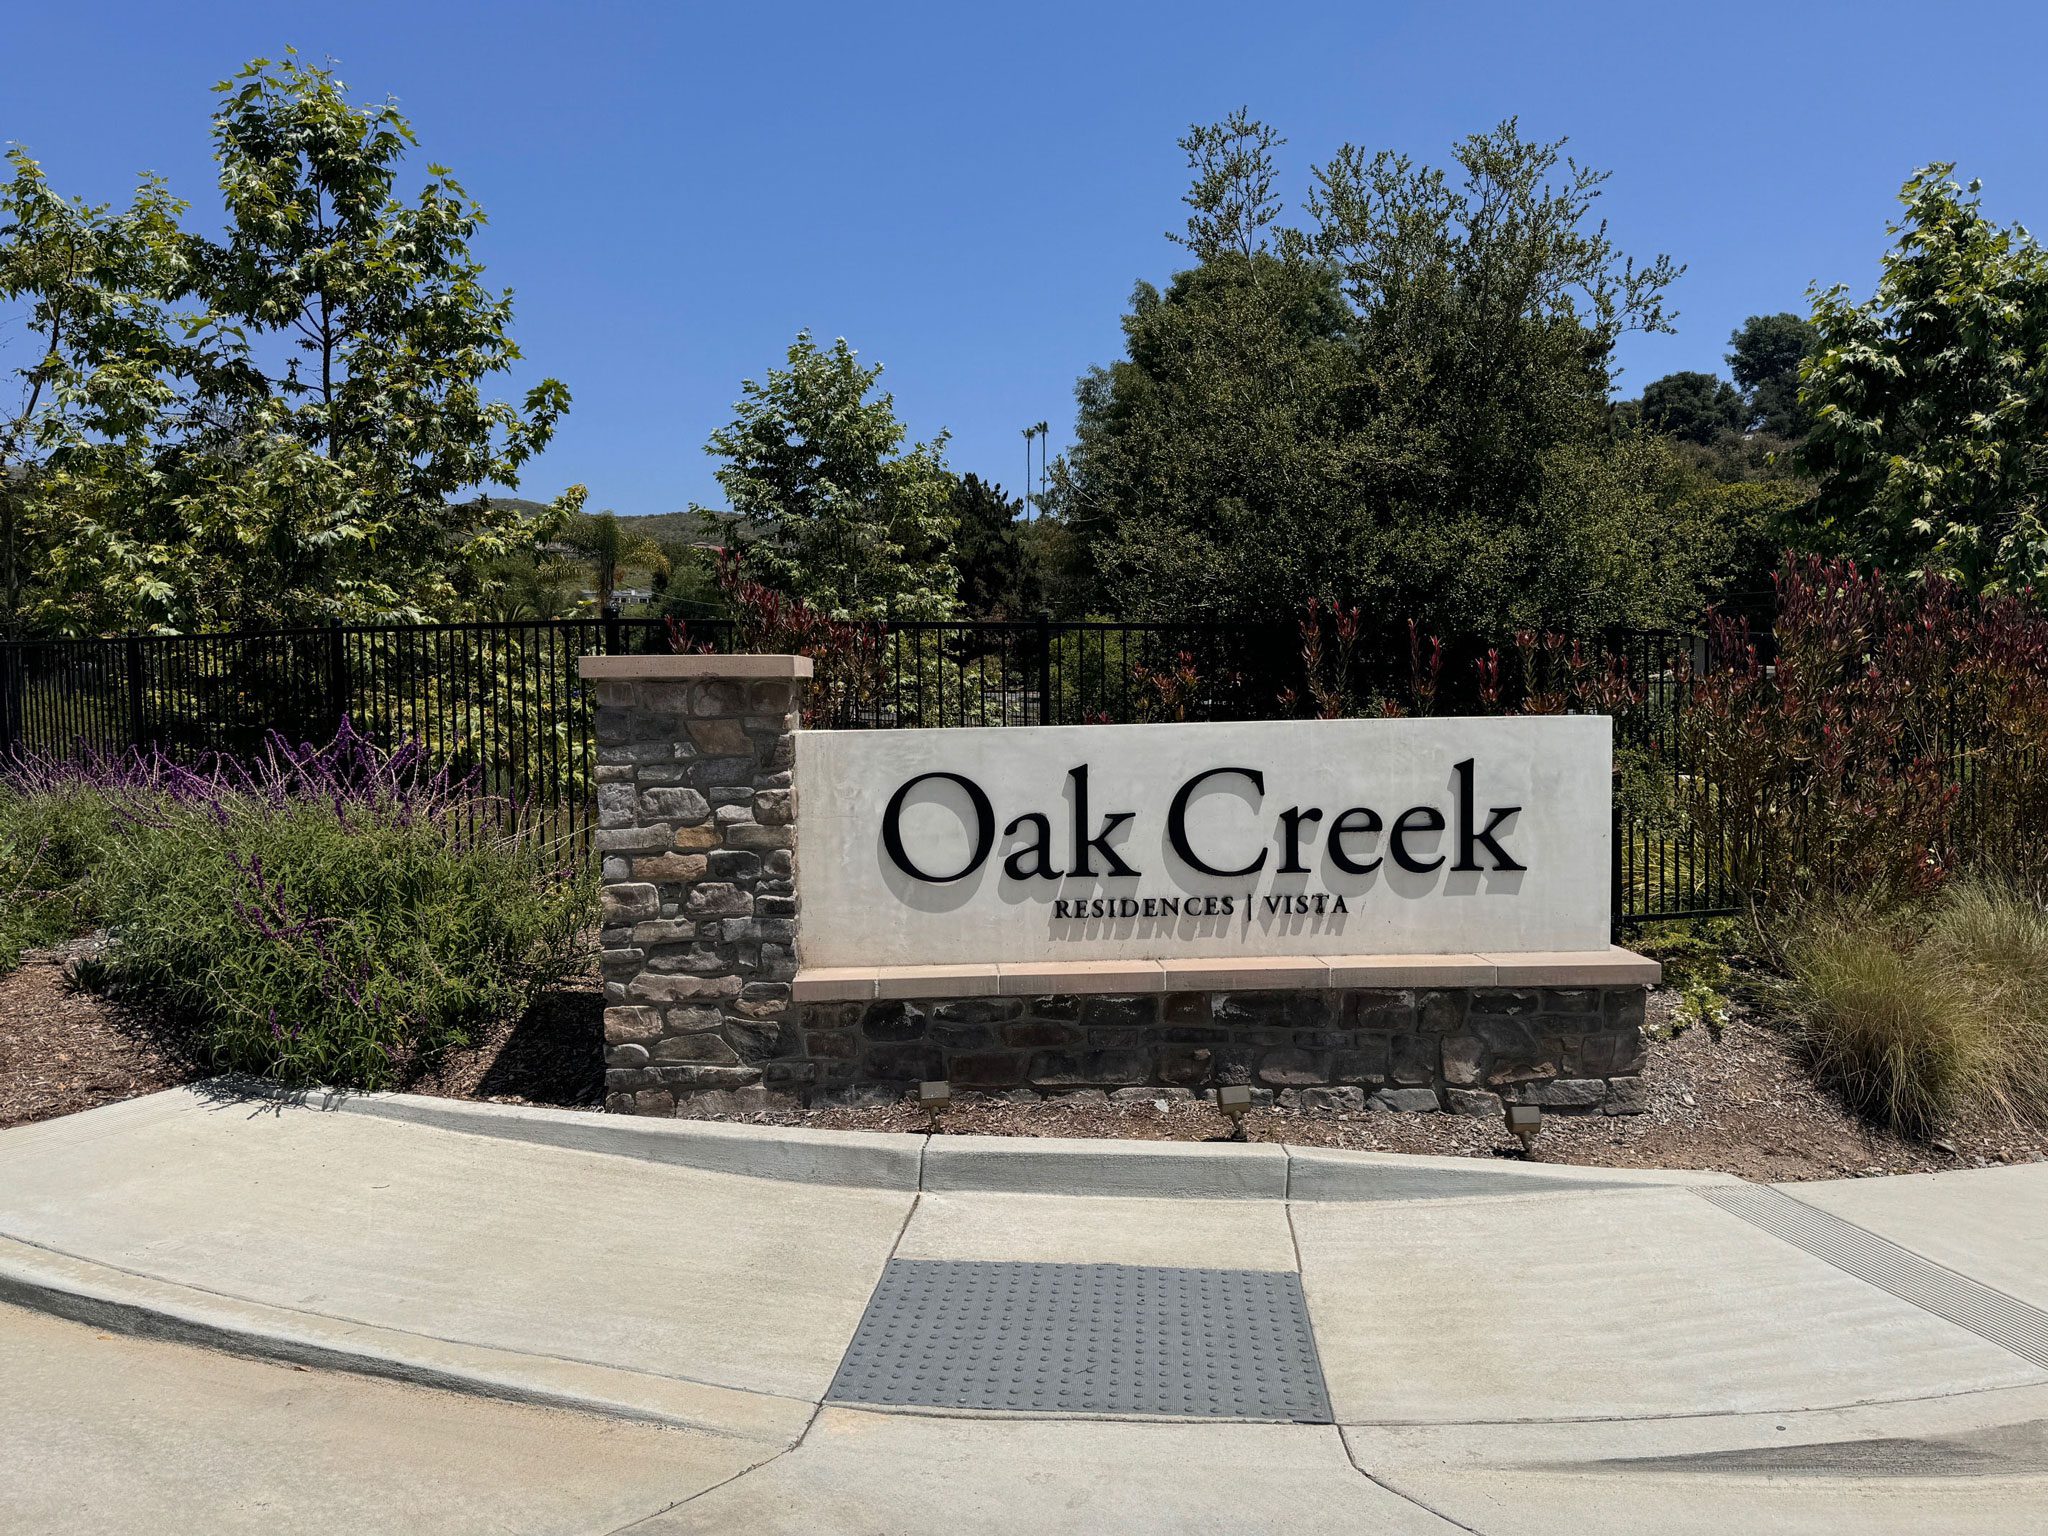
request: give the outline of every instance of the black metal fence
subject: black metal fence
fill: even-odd
[[[1300,626],[1039,621],[893,622],[867,630],[845,653],[820,659],[811,725],[824,728],[965,727],[1273,718],[1311,713],[1497,712],[1599,664],[1621,657],[1627,685],[1609,707],[1616,721],[1614,908],[1619,920],[1708,915],[1738,907],[1725,862],[1698,837],[1683,810],[1691,783],[1680,674],[1692,637],[1662,632],[1603,636],[1582,654],[1553,636],[1518,648],[1446,656],[1406,630],[1309,638]],[[272,730],[298,743],[327,740],[345,718],[363,735],[388,744],[411,738],[519,811],[578,835],[590,827],[591,706],[576,663],[585,654],[730,649],[737,641],[729,622],[693,621],[679,634],[660,620],[591,619],[419,626],[348,626],[174,637],[145,636],[0,644],[0,750],[52,755],[145,748],[183,760],[259,750]]]

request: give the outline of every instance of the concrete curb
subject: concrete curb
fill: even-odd
[[[1738,1176],[1714,1171],[1614,1168],[1289,1146],[1290,1176],[1289,1198],[1298,1202],[1400,1201],[1521,1196],[1670,1187],[1741,1186]]]
[[[1117,1198],[1274,1199],[1321,1202],[1483,1198],[1665,1187],[1741,1184],[1734,1175],[1699,1171],[1594,1167],[1327,1149],[1284,1144],[1002,1137],[813,1129],[604,1115],[592,1112],[467,1102],[415,1095],[328,1092],[294,1096],[308,1108],[365,1115],[463,1134],[480,1135],[763,1179],[893,1191],[1033,1193]]]
[[[937,1135],[926,1140],[924,1186],[927,1192],[994,1192],[1116,1197],[1218,1199],[1286,1199],[1289,1155],[1278,1144],[1237,1144]]]
[[[0,1237],[0,1301],[119,1333],[189,1344],[252,1358],[375,1377],[530,1405],[565,1409],[707,1432],[782,1449],[794,1444],[813,1411],[813,1403],[574,1361],[437,1339],[201,1291]]]
[[[365,1115],[452,1131],[772,1180],[911,1192],[919,1189],[924,1140],[915,1136],[740,1125],[707,1121],[648,1119],[528,1106],[484,1104],[406,1094],[329,1094],[306,1099],[307,1107]]]

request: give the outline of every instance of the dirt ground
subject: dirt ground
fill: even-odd
[[[1715,1169],[1758,1180],[1783,1181],[1906,1172],[2048,1159],[2048,1131],[1992,1121],[1953,1125],[1933,1142],[1911,1141],[1874,1128],[1812,1082],[1788,1028],[1740,1013],[1719,1032],[1697,1026],[1665,1039],[1673,1000],[1658,993],[1651,998],[1650,1111],[1631,1117],[1549,1115],[1535,1147],[1534,1160],[1553,1163]],[[210,1075],[205,1064],[181,1060],[139,1018],[79,988],[69,976],[81,946],[35,956],[0,982],[0,1128],[70,1113]],[[547,994],[530,1011],[406,1086],[409,1091],[489,1101],[594,1108],[601,1099],[600,996],[594,982]],[[1222,1136],[1228,1125],[1210,1105],[1125,1089],[1113,1102],[1107,1094],[1040,1103],[966,1099],[944,1112],[942,1131],[993,1134],[1200,1140]],[[1499,1122],[1436,1114],[1315,1114],[1257,1109],[1245,1118],[1251,1140],[1470,1157],[1522,1155]],[[903,1104],[748,1116],[752,1121],[921,1134],[925,1116]]]

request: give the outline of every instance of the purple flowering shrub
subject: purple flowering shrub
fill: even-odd
[[[255,761],[217,760],[199,772],[149,757],[96,767],[117,823],[90,881],[109,940],[102,971],[110,988],[164,1018],[202,1061],[296,1085],[388,1087],[470,1040],[478,1026],[520,1013],[538,990],[581,968],[587,957],[583,935],[595,919],[594,878],[579,850],[531,831],[506,831],[500,805],[429,762],[415,744],[384,752],[344,724],[333,743],[292,745],[277,737]]]

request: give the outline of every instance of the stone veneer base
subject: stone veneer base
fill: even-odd
[[[1553,1111],[1628,1114],[1642,1111],[1644,985],[1578,988],[1529,987],[1186,991],[1135,994],[988,996],[797,1003],[775,1027],[753,1030],[738,1061],[708,1072],[702,1064],[659,1061],[607,1072],[607,1108],[647,1113],[699,1114],[899,1101],[917,1081],[947,1079],[957,1091],[1015,1098],[1186,1098],[1232,1082],[1252,1085],[1256,1102],[1335,1111],[1371,1109],[1498,1115],[1505,1103],[1534,1103]]]
[[[1187,1096],[1229,1083],[1251,1084],[1256,1099],[1314,1107],[1499,1113],[1504,1100],[1617,1115],[1642,1109],[1644,990],[1658,966],[1628,952],[909,967],[800,971],[799,804],[792,769],[812,663],[800,656],[584,656],[580,669],[596,697],[595,846],[599,854],[607,1109],[668,1116],[900,1099],[915,1082],[946,1078],[959,1090],[1017,1096]]]

